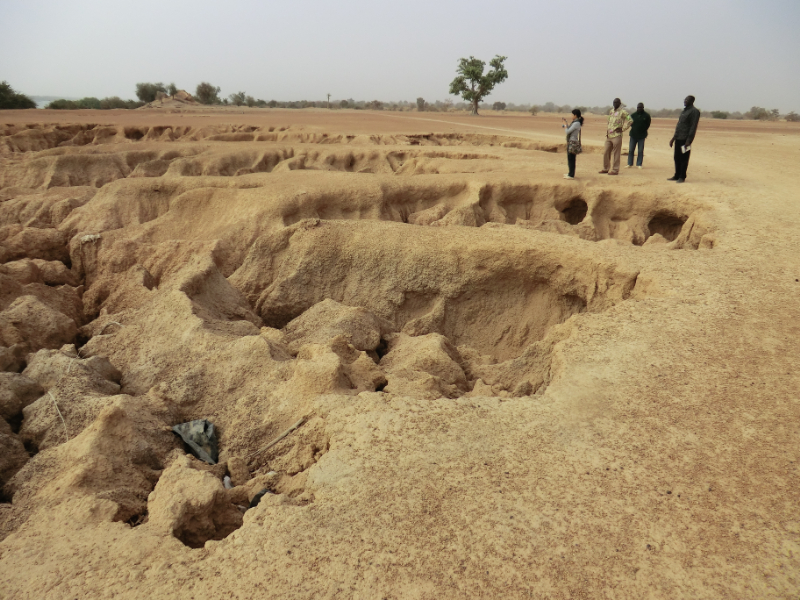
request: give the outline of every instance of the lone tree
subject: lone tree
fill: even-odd
[[[136,84],[136,94],[140,101],[147,103],[152,102],[156,99],[156,94],[160,91],[166,94],[167,89],[161,82],[155,83],[150,83],[144,82]]]
[[[508,74],[503,64],[507,57],[497,55],[489,63],[491,69],[484,75],[485,62],[470,55],[469,59],[461,58],[457,69],[458,76],[450,83],[450,94],[459,95],[466,101],[471,103],[472,107],[471,114],[478,115],[478,105],[485,97],[489,95],[496,85],[507,79]]]
[[[197,85],[195,97],[201,104],[219,104],[221,101],[218,95],[220,91],[220,87],[216,87],[207,82],[202,82]]]

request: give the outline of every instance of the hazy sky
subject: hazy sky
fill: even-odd
[[[398,0],[391,2],[356,0],[123,0],[0,0],[0,78],[27,95],[134,97],[136,81],[172,82],[192,93],[201,80],[221,87],[223,97],[240,90],[263,100],[320,100],[329,92],[334,99],[445,100],[459,57],[473,55],[487,61],[496,54],[506,55],[509,78],[488,98],[492,101],[606,106],[617,95],[630,106],[640,101],[653,108],[680,107],[686,94],[694,94],[701,109],[746,110],[754,105],[800,112],[800,0],[646,0],[639,2],[504,0]]]

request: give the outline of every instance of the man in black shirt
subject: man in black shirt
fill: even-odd
[[[644,109],[644,103],[638,103],[636,112],[632,113],[633,124],[630,129],[630,138],[627,169],[633,167],[634,150],[638,147],[637,165],[640,170],[643,166],[643,156],[645,139],[648,134],[648,130],[651,124],[651,117]]]
[[[675,133],[669,143],[674,149],[675,175],[668,180],[680,183],[685,182],[690,155],[691,145],[695,136],[700,116],[700,111],[694,107],[695,97],[690,95],[685,98],[684,103],[685,107],[680,115],[676,128]]]

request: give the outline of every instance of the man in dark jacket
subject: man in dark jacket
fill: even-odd
[[[644,105],[640,102],[637,106],[637,110],[631,116],[633,123],[630,129],[630,138],[627,169],[633,167],[634,150],[638,147],[637,166],[640,170],[643,166],[643,155],[645,140],[648,134],[648,130],[651,124],[651,117],[648,113],[644,111]]]
[[[681,113],[673,136],[669,143],[672,148],[674,144],[674,152],[675,174],[668,180],[680,183],[685,182],[690,155],[691,145],[694,139],[699,121],[700,115],[700,111],[694,107],[695,97],[690,95],[686,97],[684,102],[685,108]]]

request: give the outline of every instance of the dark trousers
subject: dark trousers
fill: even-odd
[[[678,140],[676,139],[674,143],[674,152],[675,176],[679,179],[686,179],[688,166],[690,158],[691,151],[683,153],[680,148],[686,144],[686,140]]]
[[[573,177],[575,176],[576,162],[576,154],[571,153],[567,153],[568,162],[569,176]]]
[[[634,138],[630,136],[628,159],[628,166],[633,166],[633,161],[635,150],[638,148],[637,166],[643,166],[643,161],[645,138],[639,139]]]

